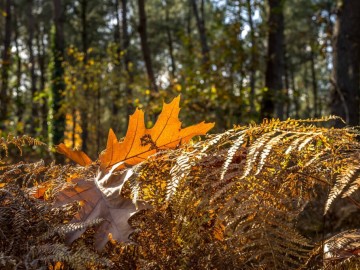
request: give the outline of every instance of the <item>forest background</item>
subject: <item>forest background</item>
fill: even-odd
[[[150,113],[146,119],[147,126],[151,126],[160,112],[163,100],[169,101],[181,93],[182,103],[182,119],[185,124],[203,121],[216,122],[215,132],[221,132],[237,124],[259,122],[264,118],[306,118],[332,114],[339,115],[350,125],[359,125],[360,61],[360,0],[270,0],[266,1],[252,0],[139,0],[135,1],[121,0],[0,0],[0,39],[1,49],[0,100],[0,137],[11,133],[15,135],[27,134],[51,145],[63,142],[69,147],[78,147],[94,158],[104,148],[108,131],[111,126],[120,137],[125,134],[129,117],[137,106]]]

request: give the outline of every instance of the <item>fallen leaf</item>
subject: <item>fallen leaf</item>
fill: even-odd
[[[181,122],[178,117],[180,110],[179,104],[180,100],[180,95],[168,104],[164,103],[163,108],[154,126],[150,129],[146,129],[144,121],[144,111],[136,109],[135,113],[129,117],[129,126],[125,137],[123,141],[119,142],[114,132],[110,129],[108,137],[107,146],[105,150],[100,156],[100,165],[103,170],[107,170],[115,164],[121,162],[125,162],[118,169],[137,164],[144,160],[158,150],[163,149],[172,149],[190,141],[192,137],[206,134],[214,125],[214,123],[207,123],[203,122],[183,129],[181,127]]]
[[[60,270],[64,269],[64,263],[60,262],[56,262],[54,266],[49,266],[49,269],[54,270]]]
[[[60,144],[56,146],[56,150],[60,153],[64,155],[73,161],[82,166],[86,166],[91,164],[92,162],[92,160],[82,151],[77,150],[73,150],[69,148],[63,143]]]
[[[83,202],[79,211],[74,217],[71,223],[79,223],[77,222],[88,223],[100,219],[105,220],[96,228],[95,235],[95,246],[97,250],[101,250],[109,240],[109,232],[113,239],[119,241],[128,241],[128,237],[133,230],[128,223],[128,219],[138,210],[130,199],[121,196],[122,187],[132,174],[132,169],[127,169],[120,173],[114,174],[113,172],[120,164],[116,164],[108,173],[99,172],[98,176],[94,179],[89,180],[81,179],[76,179],[72,180],[71,184],[68,183],[67,187],[60,191],[56,197],[56,201],[55,206],[61,206],[75,201],[79,201]],[[86,229],[72,231],[66,235],[66,242],[70,244],[84,233]],[[145,208],[145,204],[141,202],[137,202],[139,209]]]
[[[51,189],[54,185],[55,184],[51,181],[47,181],[37,185],[34,187],[30,189],[29,194],[36,198],[36,199],[40,199],[47,200],[46,192]]]
[[[56,205],[62,205],[76,201],[82,202],[80,210],[71,222],[74,223],[78,222],[90,224],[100,219],[104,220],[95,231],[95,244],[97,249],[101,250],[109,240],[109,233],[112,239],[119,241],[127,241],[132,230],[127,221],[137,210],[149,207],[144,203],[136,201],[136,197],[132,200],[121,196],[121,191],[123,186],[133,173],[132,169],[127,167],[140,163],[158,150],[175,148],[190,141],[193,136],[206,134],[213,127],[215,123],[201,123],[182,129],[180,120],[178,118],[180,97],[178,96],[170,104],[165,104],[153,128],[146,129],[144,121],[144,112],[138,109],[130,116],[128,129],[124,141],[120,142],[111,128],[108,137],[106,149],[99,157],[101,171],[96,178],[88,180],[82,179],[73,179],[57,196]],[[61,153],[81,165],[85,166],[92,163],[91,159],[82,151],[74,151],[68,148],[64,144],[60,144],[57,149]],[[66,238],[69,244],[81,236],[85,229],[69,233]],[[121,173],[114,171],[122,169]]]
[[[225,227],[222,221],[217,218],[216,221],[213,232],[213,234],[215,238],[216,239],[220,241],[223,241],[224,239],[224,235]]]

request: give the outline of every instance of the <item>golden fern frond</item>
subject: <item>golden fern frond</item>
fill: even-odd
[[[171,179],[167,184],[166,199],[164,200],[169,201],[171,198],[176,192],[177,187],[178,187],[181,180],[187,177],[191,169],[190,154],[184,154],[186,155],[181,155],[176,159],[176,163],[175,164],[171,169],[170,171]]]
[[[7,138],[1,137],[0,140],[0,148],[1,148],[5,151],[5,155],[7,158],[8,154],[9,145],[13,145],[17,147],[20,152],[20,155],[22,155],[22,149],[25,145],[34,146],[42,146],[46,145],[46,144],[37,139],[31,137],[26,135],[18,136],[13,136],[12,134],[8,134]],[[1,155],[0,158],[1,160]]]
[[[323,269],[357,269],[360,265],[360,230],[356,229],[357,230],[348,230],[337,234],[326,240],[325,241],[323,246],[324,248],[324,255]]]
[[[258,163],[257,169],[255,173],[255,175],[258,175],[262,169],[265,164],[267,158],[271,152],[272,148],[278,144],[284,137],[288,135],[288,134],[284,132],[285,133],[281,133],[270,139],[266,144],[264,148],[261,153],[259,162]]]
[[[358,177],[360,176],[356,177],[354,181],[352,181],[352,182],[347,190],[342,196],[342,198],[345,198],[351,196],[356,190],[360,189],[360,177]]]
[[[29,251],[26,257],[27,260],[23,262],[25,266],[29,267],[30,266],[34,269],[38,269],[42,266],[46,266],[51,263],[60,262],[64,263],[72,269],[86,270],[87,269],[109,269],[113,264],[110,260],[100,257],[96,252],[92,251],[83,244],[80,244],[76,251],[72,251],[69,247],[63,244],[58,243],[56,244],[48,244],[33,246]]]
[[[357,182],[359,178],[357,176],[354,181],[354,176],[358,174],[360,169],[360,163],[351,164],[351,160],[343,160],[343,164],[346,164],[346,167],[344,167],[342,172],[340,173],[336,179],[335,185],[334,185],[330,191],[325,207],[324,213],[326,214],[330,208],[331,205],[334,201],[344,190],[349,184],[351,182],[351,186],[346,193],[344,193],[343,197],[346,197],[351,195],[358,187]]]
[[[56,235],[63,237],[67,234],[75,231],[84,230],[98,225],[105,220],[98,218],[93,220],[84,222],[72,223],[67,224],[58,226],[52,228],[47,232],[39,236],[39,241],[43,241],[47,240]]]
[[[268,143],[276,132],[272,131],[273,132],[266,133],[255,141],[249,148],[249,151],[247,157],[243,175],[243,178],[247,177],[254,168],[256,168],[256,164],[255,164],[257,159],[260,154],[260,150]]]
[[[240,146],[244,143],[245,139],[245,135],[246,135],[245,131],[243,131],[238,133],[237,134],[238,138],[234,141],[232,145],[229,149],[227,153],[227,156],[224,163],[221,174],[220,179],[223,180],[228,168],[232,161],[236,153]]]
[[[143,255],[144,265],[150,266],[155,262],[165,268],[189,266],[192,254],[205,265],[215,268],[225,264],[235,269],[267,268],[290,269],[301,265],[309,255],[311,243],[297,231],[296,224],[299,215],[312,197],[315,184],[331,184],[331,169],[338,170],[340,163],[335,156],[341,154],[330,150],[347,148],[354,137],[345,130],[320,128],[310,125],[317,120],[307,122],[270,120],[261,124],[248,127],[239,127],[222,134],[213,136],[207,141],[196,144],[189,148],[166,152],[160,159],[147,161],[139,170],[139,179],[135,180],[138,196],[142,199],[150,198],[150,202],[154,205],[154,209],[138,217],[143,225],[137,225],[135,241],[147,251]],[[166,246],[171,246],[170,250],[159,250],[158,245],[163,245],[166,238]],[[166,258],[175,259],[171,263]],[[165,192],[161,187],[166,184]],[[219,258],[215,254],[223,254]]]
[[[217,145],[228,138],[233,132],[233,130],[229,130],[225,132],[220,134],[214,135],[207,140],[203,142],[202,143],[203,147],[202,151],[203,153],[207,152],[210,148],[216,145]]]
[[[294,121],[298,123],[318,123],[327,122],[333,120],[339,120],[343,123],[346,124],[346,123],[341,117],[334,115],[331,115],[327,116],[322,116],[321,118],[317,118],[299,119],[289,119],[286,121]]]

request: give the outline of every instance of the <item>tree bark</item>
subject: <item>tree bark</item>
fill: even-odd
[[[350,125],[359,125],[359,114],[360,68],[360,1],[356,0],[344,0],[338,12],[337,20],[334,28],[333,53],[333,83],[331,109],[332,114],[335,114],[341,117]]]
[[[35,102],[35,98],[37,90],[37,77],[35,73],[35,60],[33,44],[34,39],[35,25],[35,19],[33,13],[34,0],[29,0],[27,10],[27,17],[28,21],[27,22],[28,38],[27,43],[29,54],[29,63],[30,83],[31,97],[30,102],[31,110],[31,114],[28,119],[27,123],[29,127],[29,133],[34,136],[35,134],[36,127],[38,124],[38,112],[37,107]]]
[[[64,134],[65,128],[65,114],[60,112],[63,100],[63,92],[65,88],[64,75],[64,70],[62,64],[64,57],[64,47],[65,49],[63,26],[64,22],[64,18],[62,0],[53,0],[54,16],[54,22],[55,30],[53,38],[53,59],[52,82],[52,102],[51,106],[52,112],[52,144],[58,144],[63,141]]]
[[[176,67],[174,53],[173,43],[173,39],[171,30],[169,26],[170,24],[170,22],[169,17],[170,19],[169,12],[169,5],[167,1],[165,1],[165,13],[166,11],[165,18],[165,24],[167,37],[167,41],[168,45],[170,58],[171,64],[171,75],[173,80],[175,77]]]
[[[253,116],[255,113],[255,74],[256,70],[255,67],[256,55],[257,47],[256,49],[255,31],[252,16],[252,11],[251,0],[247,0],[247,5],[248,19],[250,30],[251,51],[250,56],[250,101],[249,99],[250,107],[250,112]]]
[[[311,46],[310,56],[311,70],[312,85],[313,95],[313,115],[315,118],[319,116],[319,104],[318,93],[317,80],[315,64],[315,54],[313,46],[313,43]]]
[[[268,28],[269,26],[268,43],[268,48],[265,81],[265,86],[267,89],[263,96],[260,116],[263,118],[270,118],[275,116],[281,119],[283,118],[284,111],[283,76],[283,55],[284,27],[283,4],[284,0],[268,0],[270,9]]]
[[[24,103],[22,97],[22,93],[20,89],[21,85],[22,65],[20,54],[19,41],[19,26],[18,21],[17,12],[18,11],[14,10],[14,26],[15,24],[14,33],[15,37],[14,38],[15,46],[16,54],[15,52],[16,58],[16,87],[15,85],[16,91],[16,96],[15,101],[16,107],[16,111],[17,123],[22,122],[24,114]]]
[[[120,55],[122,50],[120,27],[119,8],[120,10],[119,4],[119,0],[115,0],[114,7],[114,11],[116,23],[114,29],[114,41],[116,45],[115,67],[114,69],[118,77],[122,75],[121,70],[121,59]],[[113,100],[111,105],[112,110],[111,119],[111,125],[114,130],[118,130],[119,123],[118,118],[119,112],[120,110],[119,101],[121,97],[121,85],[119,82],[118,84],[114,86]]]
[[[46,65],[45,61],[46,55],[46,47],[44,41],[44,30],[39,27],[37,33],[37,41],[38,59],[37,57],[40,74],[40,81],[39,90],[41,91],[45,91],[46,77]],[[41,109],[40,107],[41,113],[41,124],[42,136],[47,139],[47,133],[48,127],[47,123],[48,111],[47,101],[46,98],[42,98]]]
[[[200,10],[201,14],[201,16],[200,16],[198,7],[197,0],[191,0],[196,21],[197,27],[199,34],[202,53],[202,58],[203,64],[205,67],[205,69],[209,69],[209,65],[210,57],[209,52],[210,52],[208,44],[207,39],[206,31],[204,13],[205,15],[204,6],[204,0],[201,0]]]
[[[124,56],[124,61],[125,69],[127,74],[126,91],[126,104],[127,120],[128,122],[129,116],[134,112],[133,99],[132,86],[134,82],[134,76],[133,71],[131,65],[131,54],[129,50],[130,42],[130,38],[128,30],[128,1],[126,0],[122,0],[122,25],[123,45],[123,49],[125,53]]]
[[[287,50],[285,44],[284,45],[284,57],[283,55],[284,63],[284,82],[286,99],[285,106],[284,115],[285,113],[285,118],[289,118],[290,116],[290,106],[291,108],[290,96],[289,92],[290,88],[289,69],[289,57],[287,54]]]
[[[138,0],[139,18],[139,25],[138,30],[140,35],[141,45],[142,52],[146,68],[147,74],[148,77],[150,90],[155,91],[153,92],[158,92],[158,90],[152,64],[151,55],[147,37],[147,18],[145,8],[145,0]]]
[[[3,46],[1,72],[1,80],[0,103],[0,121],[6,120],[8,111],[8,103],[9,99],[8,95],[9,77],[9,72],[11,64],[10,61],[10,54],[11,32],[12,16],[11,12],[12,0],[7,0],[5,4],[5,13],[6,11],[5,24]]]
[[[88,40],[87,35],[87,16],[86,18],[87,12],[87,0],[81,0],[81,25],[82,29],[81,34],[82,47],[82,51],[84,55],[83,61],[84,69],[85,69],[86,64],[87,60]],[[84,107],[86,108],[81,108],[81,124],[82,132],[81,136],[82,142],[82,150],[87,153],[88,147],[88,138],[89,134],[88,129],[88,107]],[[88,82],[86,70],[84,70],[83,78],[83,93],[85,99],[88,94]]]
[[[296,86],[295,80],[295,76],[294,71],[292,65],[290,68],[290,74],[291,86],[293,93],[293,98],[295,113],[295,118],[298,119],[299,119],[300,105],[299,101],[300,97],[299,91],[298,90]]]

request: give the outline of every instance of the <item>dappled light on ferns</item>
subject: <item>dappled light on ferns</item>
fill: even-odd
[[[176,137],[176,142],[169,148],[157,146],[152,137],[153,133],[144,132],[138,139],[147,139],[149,144],[146,149],[150,154],[142,157],[143,162],[130,163],[123,166],[126,162],[115,149],[119,146],[116,137],[109,135],[111,141],[98,162],[77,162],[86,167],[38,163],[22,163],[3,166],[0,180],[3,186],[0,191],[1,231],[0,267],[8,268],[18,264],[29,268],[36,267],[50,268],[59,262],[64,268],[87,269],[267,269],[329,269],[350,266],[359,266],[360,240],[357,223],[353,228],[334,235],[319,231],[320,238],[306,233],[298,227],[299,220],[311,202],[319,202],[319,193],[328,192],[327,200],[322,202],[319,219],[326,219],[331,211],[337,211],[335,206],[339,201],[360,207],[357,201],[359,186],[359,144],[356,131],[352,129],[338,129],[321,127],[337,117],[327,117],[320,119],[298,120],[266,120],[259,125],[239,126],[220,134],[209,135],[205,140],[189,144]],[[116,217],[121,218],[122,225],[115,220],[110,212],[122,207],[125,203],[130,207],[126,215],[119,213]],[[101,208],[90,208],[94,198],[101,201]],[[19,238],[28,245],[16,244]],[[65,149],[68,157],[72,158],[72,152]],[[88,185],[90,193],[83,192]],[[309,225],[313,220],[305,220]]]

